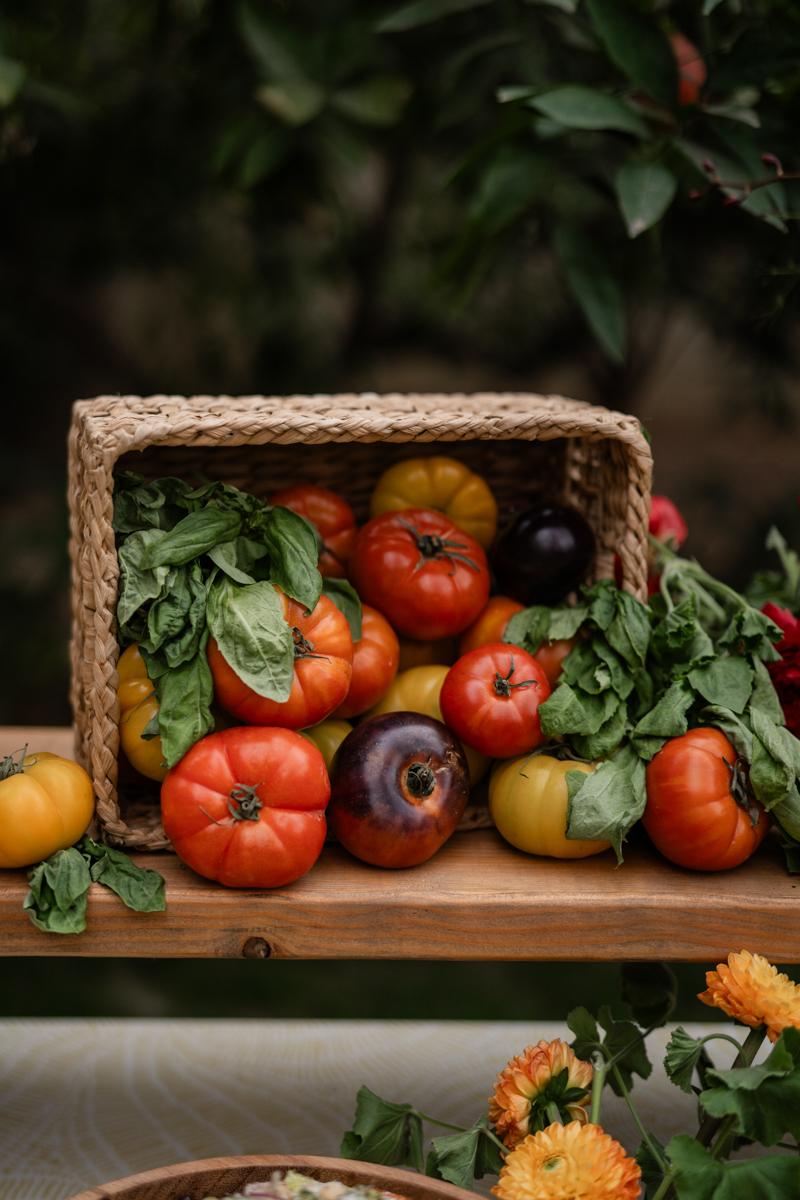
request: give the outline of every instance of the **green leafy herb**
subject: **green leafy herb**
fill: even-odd
[[[699,1142],[687,1135],[682,1134],[673,1138],[665,1148],[665,1153],[673,1168],[673,1179],[678,1200],[755,1200],[786,1200],[797,1195],[800,1188],[800,1159],[790,1155],[772,1155],[741,1162],[723,1162],[712,1156]]]
[[[599,765],[589,774],[575,770],[568,771],[565,776],[569,794],[567,814],[567,837],[571,839],[611,841],[617,855],[618,863],[622,862],[621,846],[631,828],[644,812],[646,801],[645,768],[632,746],[627,745]]]
[[[116,893],[130,909],[139,912],[165,911],[166,905],[163,877],[153,869],[137,867],[128,855],[84,836],[77,846],[83,857],[91,862],[90,873],[92,881],[101,883]]]
[[[223,656],[242,681],[259,695],[280,703],[288,700],[292,685],[294,669],[294,645],[291,631],[284,618],[279,595],[271,583],[259,582],[243,587],[237,586],[226,578],[212,585],[209,597],[208,614],[209,628]]]
[[[461,1132],[432,1139],[432,1148],[427,1157],[425,1171],[428,1176],[445,1180],[465,1189],[471,1190],[474,1178],[481,1179],[487,1174],[499,1174],[504,1162],[502,1153],[491,1133],[487,1116],[482,1114],[471,1129]]]
[[[362,632],[362,606],[358,594],[350,583],[344,579],[325,577],[322,584],[322,594],[328,597],[344,615],[348,621],[354,643],[360,640]]]
[[[357,1107],[352,1131],[346,1132],[339,1153],[345,1158],[391,1165],[408,1165],[423,1171],[422,1133],[421,1116],[408,1104],[396,1104],[383,1100],[365,1086],[361,1086],[357,1095]]]

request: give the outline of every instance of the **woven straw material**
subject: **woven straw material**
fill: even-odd
[[[75,717],[77,758],[93,776],[99,822],[108,843],[155,851],[169,846],[158,818],[157,795],[118,794],[118,732],[116,608],[119,570],[112,527],[114,470],[135,470],[149,479],[176,474],[193,484],[220,479],[262,496],[293,483],[310,480],[344,494],[361,522],[367,518],[369,496],[380,474],[392,463],[412,455],[447,453],[485,476],[499,503],[501,525],[539,499],[569,502],[585,514],[598,538],[595,578],[611,576],[615,551],[621,558],[624,586],[638,598],[646,599],[647,543],[652,458],[636,418],[559,397],[522,394],[424,395],[364,394],[302,397],[104,397],[75,403],[68,446],[73,609],[71,700]]]

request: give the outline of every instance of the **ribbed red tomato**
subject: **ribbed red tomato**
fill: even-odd
[[[700,728],[668,741],[646,767],[647,803],[643,819],[645,829],[660,852],[672,862],[687,868],[711,871],[728,869],[743,863],[758,847],[770,826],[770,820],[759,803],[747,791],[746,774],[733,746],[720,730],[713,728]]]
[[[260,696],[239,678],[223,656],[214,638],[208,639],[208,658],[214,682],[215,697],[225,710],[250,725],[277,726],[298,729],[317,724],[334,711],[347,695],[352,674],[353,644],[348,621],[330,599],[322,595],[311,613],[307,615],[303,606],[276,589],[280,596],[284,617],[293,632],[295,651],[294,679],[289,699],[282,703]]]
[[[362,600],[378,608],[400,634],[422,641],[435,641],[462,632],[479,614],[488,600],[490,581],[486,556],[480,545],[445,515],[429,509],[419,508],[381,514],[368,522],[357,535],[350,562],[350,577]]]
[[[310,484],[299,484],[273,493],[269,498],[269,504],[286,507],[311,521],[317,528],[324,544],[324,548],[320,555],[318,564],[321,575],[329,577],[345,577],[352,546],[356,536],[356,523],[353,511],[348,503],[339,495],[321,486]]]
[[[469,652],[460,658],[447,675],[440,694],[440,705],[444,721],[463,742],[491,758],[507,758],[528,752],[543,741],[538,708],[551,694],[545,671],[530,655],[519,647],[498,643],[490,643]]]
[[[365,603],[362,607],[362,624],[361,637],[354,645],[354,650],[350,688],[344,701],[334,712],[333,717],[348,719],[365,713],[385,695],[397,674],[400,650],[397,636],[383,614]]]
[[[161,790],[162,819],[165,831],[179,857],[197,873],[231,887],[281,887],[296,880],[312,866],[321,851],[326,834],[325,810],[330,796],[330,784],[323,756],[314,744],[288,729],[239,727],[206,736],[194,745],[167,775]]]

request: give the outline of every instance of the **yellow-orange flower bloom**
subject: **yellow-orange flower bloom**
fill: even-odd
[[[800,1029],[800,988],[761,956],[743,951],[739,954],[729,954],[727,965],[719,963],[716,971],[707,972],[706,979],[709,988],[697,997],[704,1003],[721,1008],[726,1014],[751,1027],[766,1025],[769,1041],[776,1042],[783,1028],[790,1026]]]
[[[549,1043],[543,1039],[535,1046],[530,1046],[510,1061],[508,1065],[499,1075],[490,1103],[489,1118],[505,1145],[512,1149],[525,1138],[539,1113],[545,1109],[549,1100],[555,1100],[577,1123],[585,1123],[588,1119],[583,1105],[588,1103],[593,1074],[592,1066],[576,1057],[572,1049],[558,1038]],[[568,1073],[566,1085],[548,1087],[565,1069]],[[581,1095],[568,1097],[566,1104],[560,1104],[560,1098],[569,1089],[578,1089]],[[548,1118],[539,1124],[550,1123]]]
[[[638,1200],[641,1169],[619,1143],[603,1132],[600,1126],[575,1121],[565,1126],[556,1123],[526,1138],[508,1157],[492,1192],[502,1200]]]

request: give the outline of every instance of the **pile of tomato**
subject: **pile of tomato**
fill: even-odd
[[[308,483],[274,493],[269,502],[289,507],[313,523],[319,533],[321,574],[350,581],[362,603],[361,637],[354,643],[347,617],[324,593],[311,613],[281,593],[282,612],[293,633],[295,656],[291,695],[283,704],[262,697],[241,680],[211,637],[207,656],[213,678],[216,731],[200,740],[169,772],[162,761],[159,738],[141,738],[158,707],[136,645],[127,648],[119,663],[122,748],[133,768],[160,782],[163,825],[178,855],[197,872],[231,886],[279,887],[299,877],[315,863],[329,829],[357,858],[382,867],[407,867],[426,861],[457,828],[473,786],[485,776],[493,760],[520,764],[543,740],[537,708],[548,697],[573,642],[546,644],[533,656],[501,641],[510,617],[531,602],[551,602],[579,583],[595,555],[592,530],[576,510],[541,504],[497,538],[498,507],[486,481],[452,458],[436,457],[402,461],[383,474],[371,498],[371,519],[359,530],[352,509],[340,495]],[[514,799],[520,790],[517,775],[494,769],[490,791],[502,828],[506,810],[523,809],[522,831],[510,829],[510,840],[575,856],[604,846],[565,841],[566,792],[561,763],[556,763],[545,819]],[[491,572],[487,552],[510,594],[490,596]],[[544,779],[537,759],[524,777],[535,794]]]

